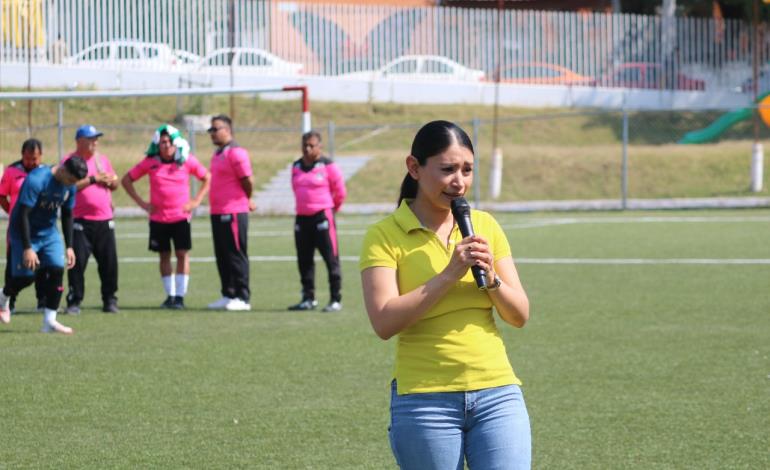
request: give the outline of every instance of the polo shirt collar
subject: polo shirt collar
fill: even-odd
[[[239,147],[239,146],[235,140],[231,140],[231,141],[224,145],[225,146],[218,147],[215,153],[217,154],[217,155],[222,153],[230,148]]]
[[[414,230],[419,230],[423,228],[420,222],[407,203],[413,202],[413,199],[404,199],[394,213],[395,221],[404,232],[408,233]]]

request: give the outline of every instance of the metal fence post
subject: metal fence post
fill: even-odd
[[[186,130],[188,137],[188,141],[190,148],[190,153],[195,155],[196,151],[196,134],[195,136],[196,127],[195,122],[191,119],[185,119],[185,124]],[[199,181],[195,178],[190,178],[191,194],[197,194],[199,187]],[[200,206],[193,211],[193,215],[198,215],[200,212]]]
[[[327,135],[328,147],[327,147],[329,155],[333,159],[335,155],[335,126],[334,121],[329,121],[327,125]]]
[[[63,157],[63,128],[64,124],[63,120],[64,116],[63,101],[58,101],[57,124],[57,135],[58,157],[60,161]]]
[[[195,155],[196,152],[196,133],[195,135],[196,128],[195,123],[190,120],[185,120],[186,127],[186,131],[188,135],[188,142],[190,146],[190,152]]]
[[[475,117],[472,120],[472,133],[473,145],[475,150],[474,161],[473,186],[473,196],[475,208],[478,208],[480,203],[480,169],[481,167],[480,162],[479,144],[480,120]]]
[[[761,142],[755,141],[752,146],[751,178],[751,192],[761,192],[763,188],[763,177],[764,155],[763,145]]]
[[[622,210],[627,210],[628,184],[628,110],[623,106],[622,117],[622,152],[621,175],[621,206]]]

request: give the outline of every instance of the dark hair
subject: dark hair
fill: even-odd
[[[465,131],[455,124],[449,121],[437,120],[425,124],[417,133],[414,138],[411,149],[411,155],[416,158],[421,167],[426,164],[427,159],[443,152],[455,142],[459,145],[468,149],[474,154],[473,144]],[[402,183],[399,196],[398,205],[405,199],[412,199],[416,197],[418,189],[418,183],[407,173]]]
[[[64,162],[64,168],[73,176],[78,180],[85,178],[88,172],[88,168],[86,163],[84,159],[78,156],[73,156]]]
[[[220,121],[224,122],[232,131],[232,121],[230,117],[224,114],[219,114],[212,117],[211,120],[212,124],[215,121]]]
[[[24,141],[21,148],[21,152],[24,153],[29,151],[40,150],[42,153],[42,145],[41,141],[35,138],[31,138]]]
[[[310,139],[310,138],[314,137],[318,139],[319,143],[322,142],[322,138],[320,133],[319,132],[314,130],[310,130],[302,135],[302,141],[303,143]]]

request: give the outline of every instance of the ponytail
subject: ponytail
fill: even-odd
[[[401,186],[400,193],[397,206],[400,206],[401,202],[405,199],[412,199],[416,198],[418,187],[417,181],[413,178],[407,173],[405,176]]]

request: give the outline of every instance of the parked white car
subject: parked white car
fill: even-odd
[[[373,71],[356,72],[342,75],[339,77],[352,79],[367,80],[383,79],[390,80],[439,81],[451,80],[456,81],[467,81],[476,82],[482,80],[485,75],[484,71],[468,68],[443,56],[427,55],[411,55],[400,57],[391,61],[381,68]]]
[[[211,74],[229,74],[231,67],[230,59],[232,56],[233,72],[238,75],[246,75],[250,74],[261,75],[291,75],[300,74],[304,64],[286,61],[267,51],[256,48],[223,48],[214,50],[203,58],[193,72]]]
[[[181,50],[175,50],[174,53],[177,59],[177,65],[181,66],[185,66],[192,67],[196,66],[202,61],[202,57],[196,54],[187,51]]]
[[[166,44],[145,42],[132,40],[116,40],[97,43],[63,60],[64,64],[71,66],[80,66],[102,68],[169,70],[182,69],[193,66],[200,61],[200,57],[187,51],[175,51]]]

